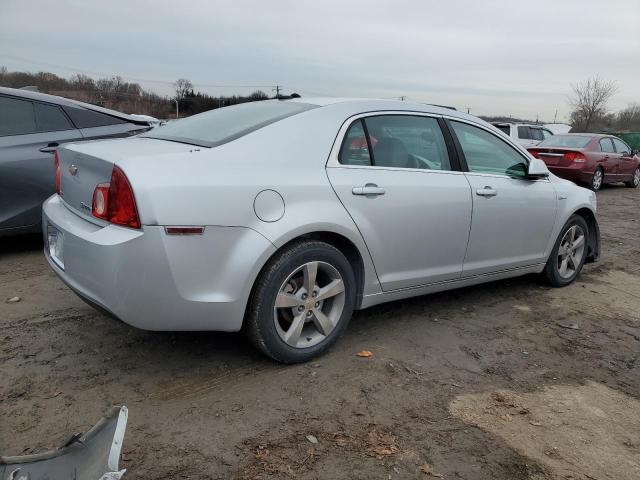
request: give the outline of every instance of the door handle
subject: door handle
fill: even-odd
[[[379,187],[373,183],[368,183],[364,186],[358,187],[353,187],[352,192],[353,195],[366,196],[375,196],[384,195],[386,192],[384,188]]]
[[[50,143],[45,147],[39,149],[40,152],[45,153],[54,153],[57,148],[59,145],[60,144],[53,142],[55,143]]]
[[[489,186],[485,186],[484,188],[476,190],[476,194],[480,196],[490,197],[498,195],[496,190]]]

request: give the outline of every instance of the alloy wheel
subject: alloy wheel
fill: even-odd
[[[603,175],[602,170],[598,168],[594,173],[592,181],[592,186],[595,191],[599,190],[602,185]]]
[[[633,180],[633,185],[637,187],[638,186],[640,185],[640,168],[637,168],[634,173]]]
[[[345,284],[343,278],[336,268],[326,262],[314,261],[305,264],[295,269],[282,284],[277,294],[273,311],[273,316],[276,330],[281,339],[290,346],[296,348],[304,348],[314,346],[327,338],[338,324],[345,306]]]
[[[585,233],[582,227],[578,225],[572,225],[565,233],[560,243],[558,251],[557,265],[559,276],[565,279],[571,278],[576,272],[580,266],[585,252],[585,242],[586,238]]]

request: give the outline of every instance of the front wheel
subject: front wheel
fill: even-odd
[[[625,183],[626,186],[632,188],[637,188],[640,184],[640,167],[639,167],[635,170],[634,174],[630,180],[626,182]]]
[[[563,287],[572,283],[579,274],[584,264],[586,257],[589,232],[588,227],[584,219],[577,215],[573,215],[564,226],[560,233],[545,267],[544,274],[550,284],[556,287]]]
[[[245,322],[246,333],[255,346],[274,360],[285,363],[297,363],[307,361],[327,350],[347,327],[355,305],[355,277],[349,261],[338,249],[326,243],[317,241],[303,241],[287,247],[269,262],[257,280]]]

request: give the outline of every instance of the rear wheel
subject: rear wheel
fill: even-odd
[[[587,253],[587,246],[589,235],[588,227],[584,219],[578,215],[573,215],[564,226],[557,239],[544,271],[544,274],[551,285],[557,287],[562,287],[572,283],[579,274],[584,264]]]
[[[355,306],[355,277],[349,262],[341,252],[331,245],[317,241],[304,241],[289,246],[270,261],[261,274],[256,283],[247,315],[245,328],[249,338],[256,347],[275,360],[285,363],[295,363],[307,361],[324,352],[334,343],[347,326]]]
[[[591,190],[595,191],[599,191],[601,189],[604,179],[604,173],[602,169],[603,168],[598,167],[594,172],[591,180],[590,185]]]
[[[635,170],[634,174],[630,180],[626,182],[625,183],[626,186],[632,188],[637,188],[640,184],[640,167],[639,167]]]

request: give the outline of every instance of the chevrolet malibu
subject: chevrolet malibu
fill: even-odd
[[[249,103],[206,112],[127,139],[96,141],[64,145],[55,155],[58,192],[44,203],[45,255],[51,267],[72,290],[93,305],[134,326],[151,330],[244,330],[256,347],[275,360],[287,363],[306,361],[329,348],[346,328],[354,310],[394,300],[531,273],[542,274],[552,286],[566,286],[578,276],[585,262],[595,261],[600,255],[595,193],[549,174],[545,164],[484,121],[466,114],[433,106],[380,100],[292,99]]]

